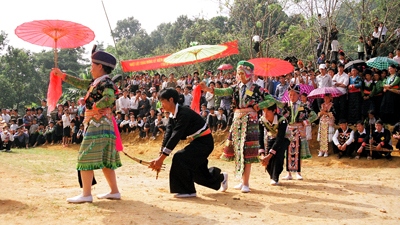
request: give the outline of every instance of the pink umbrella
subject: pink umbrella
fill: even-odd
[[[310,85],[303,84],[299,84],[300,88],[300,94],[306,93],[309,94],[313,89],[314,91],[314,87]],[[283,96],[281,100],[283,102],[289,102],[289,100],[288,91],[286,91]]]
[[[340,97],[338,96],[342,95],[342,91],[341,93],[337,88],[333,87],[321,87],[323,88],[319,88],[315,89],[308,94],[308,97],[311,98],[322,98],[326,95],[324,94],[331,94],[332,97]]]
[[[230,64],[223,64],[221,65],[216,69],[221,70],[228,70],[233,69],[233,66]]]

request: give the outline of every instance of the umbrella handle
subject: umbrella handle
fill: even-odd
[[[55,41],[54,46],[54,62],[55,68],[58,68],[58,58],[57,43],[57,39],[53,40]],[[57,32],[56,30],[56,34],[57,36]]]

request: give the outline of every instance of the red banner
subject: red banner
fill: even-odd
[[[171,54],[166,55],[158,56],[148,58],[144,58],[131,60],[127,60],[121,61],[122,68],[124,72],[129,72],[147,70],[153,70],[163,68],[175,67],[184,65],[193,64],[193,62],[183,63],[179,63],[169,64],[164,62],[164,59]],[[222,44],[228,47],[225,51],[217,55],[197,61],[198,62],[203,62],[220,58],[239,53],[238,48],[238,42],[236,39],[235,41],[229,42]]]

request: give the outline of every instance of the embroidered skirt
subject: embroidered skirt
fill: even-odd
[[[249,110],[244,111],[242,110],[235,110],[233,121],[228,139],[228,146],[224,150],[224,152],[221,158],[226,160],[231,161],[235,160],[236,167],[235,168],[235,172],[237,177],[241,177],[244,171],[244,165],[250,163],[258,163],[259,161],[258,155],[259,143],[259,125],[257,112]]]
[[[88,125],[85,135],[81,144],[78,156],[77,170],[93,170],[100,169],[104,168],[115,169],[122,166],[119,154],[116,150],[115,146],[115,142],[116,138],[112,121],[105,117],[101,117],[99,121],[91,119]]]

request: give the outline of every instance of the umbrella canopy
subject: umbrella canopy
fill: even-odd
[[[77,23],[68,21],[58,20],[34,20],[36,21],[27,22],[22,24],[15,29],[15,34],[20,38],[30,43],[42,46],[51,47],[54,49],[54,62],[56,69],[58,66],[58,55],[57,48],[75,48],[87,44],[93,40],[95,36],[93,31],[87,27]],[[62,94],[62,82],[60,77],[58,77],[51,73],[47,97],[48,110],[51,112],[55,107]]]
[[[365,61],[363,60],[358,59],[356,60],[351,61],[346,64],[345,63],[344,69],[346,69],[354,65],[363,64],[365,64]]]
[[[321,87],[323,88],[318,88],[311,91],[308,95],[309,98],[322,98],[326,95],[324,94],[331,94],[333,98],[334,97],[337,97],[343,94],[343,93],[338,90],[337,88],[333,87]]]
[[[314,87],[312,85],[300,84],[299,83],[300,90],[300,94],[306,93],[308,96],[310,92],[314,90]],[[285,92],[281,100],[283,102],[289,102],[289,98],[288,91],[285,91]]]
[[[372,67],[381,70],[387,69],[389,66],[393,64],[397,66],[399,65],[396,61],[387,57],[374,57],[376,58],[372,58],[365,63],[370,67]]]
[[[225,45],[197,45],[199,46],[195,46],[184,49],[178,52],[172,54],[164,59],[165,64],[166,63],[174,64],[189,63],[195,63],[201,61],[206,61],[224,57],[228,56],[220,53],[223,53],[228,47]]]
[[[283,60],[275,58],[256,58],[248,60],[248,61],[255,65],[254,72],[255,75],[271,77],[284,75],[288,73],[293,72],[294,68],[292,64],[290,62]]]
[[[89,28],[83,25],[73,22],[61,20],[34,20],[36,21],[27,22],[22,24],[15,29],[15,34],[20,38],[30,43],[42,46],[51,47],[55,49],[55,65],[57,68],[57,48],[75,48],[87,44],[93,40],[95,36],[93,31]]]
[[[233,66],[230,64],[223,64],[221,65],[216,69],[221,70],[228,70],[233,69]]]

